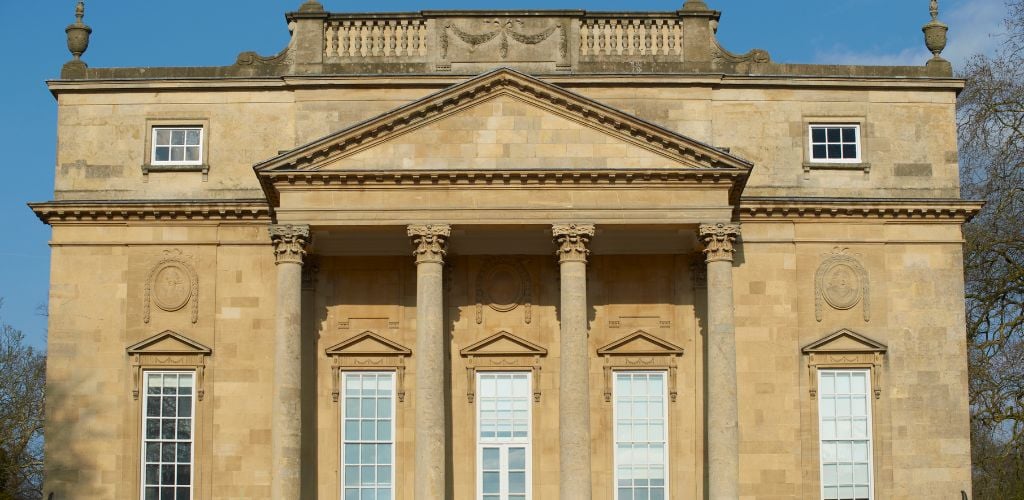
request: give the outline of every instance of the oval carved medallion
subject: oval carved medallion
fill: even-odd
[[[823,296],[829,305],[836,309],[845,310],[852,308],[861,300],[861,286],[855,270],[849,265],[845,263],[836,263],[825,271],[823,276],[824,284]]]
[[[827,304],[830,308],[837,310],[850,310],[859,304],[863,303],[863,315],[864,321],[870,321],[869,280],[867,271],[855,256],[850,254],[846,248],[836,248],[832,253],[828,254],[817,270],[815,277],[815,315],[818,322],[823,321],[823,304]]]
[[[171,312],[179,310],[186,305],[191,297],[191,280],[188,272],[179,264],[174,262],[164,264],[154,275],[153,292],[153,299],[157,306],[165,311]]]
[[[479,325],[483,320],[483,305],[502,313],[513,311],[520,306],[524,306],[524,320],[527,325],[531,322],[532,283],[529,273],[521,262],[515,260],[495,259],[490,259],[481,266],[476,279],[476,321]]]
[[[180,311],[190,304],[191,322],[197,324],[199,295],[198,277],[190,258],[184,257],[179,249],[164,251],[163,258],[152,267],[146,280],[144,294],[143,323],[149,323],[151,318],[151,303],[156,305],[158,309],[168,312]]]
[[[515,269],[509,264],[502,263],[496,265],[486,274],[482,288],[485,302],[493,309],[500,312],[512,311],[520,302],[523,296],[525,284]]]

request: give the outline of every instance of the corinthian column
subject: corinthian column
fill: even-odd
[[[277,277],[277,296],[272,413],[272,482],[271,499],[276,500],[294,500],[300,498],[301,450],[302,443],[301,436],[301,308],[302,266],[307,246],[311,240],[309,226],[273,225],[269,229],[276,259]]]
[[[595,230],[592,224],[557,224],[552,227],[559,259],[561,292],[560,303],[560,369],[559,408],[560,468],[560,500],[591,500],[591,471],[589,381],[589,366],[587,312],[586,263],[589,252],[587,245]]]
[[[707,346],[707,377],[706,381],[707,409],[706,431],[707,435],[708,498],[719,500],[734,500],[738,498],[738,409],[732,267],[735,242],[740,232],[740,225],[719,223],[699,226],[699,237],[704,242],[707,267],[707,309],[708,313]]]
[[[407,227],[407,232],[413,243],[417,269],[416,325],[417,335],[415,356],[416,376],[415,419],[415,500],[445,499],[446,469],[445,445],[446,437],[444,376],[445,372],[443,324],[443,260],[447,251],[447,243],[451,230],[449,225],[412,225]]]

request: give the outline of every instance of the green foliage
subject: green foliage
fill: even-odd
[[[0,320],[0,500],[22,500],[42,498],[43,421],[45,374],[45,355],[24,344],[24,334]]]

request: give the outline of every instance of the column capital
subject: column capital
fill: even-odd
[[[570,223],[566,224],[556,224],[552,225],[552,231],[553,237],[558,248],[556,254],[559,258],[559,263],[568,262],[586,262],[590,252],[587,247],[591,238],[595,233],[595,226],[592,224],[585,224]]]
[[[448,241],[451,231],[451,226],[446,224],[429,224],[425,225],[409,225],[406,230],[415,248],[413,254],[416,258],[416,263],[443,263],[447,250]]]
[[[299,225],[286,224],[282,225],[271,225],[269,228],[269,234],[274,246],[275,264],[289,263],[302,264],[307,251],[306,249],[312,240],[309,226],[305,225]]]
[[[704,251],[706,258],[706,262],[725,261],[732,261],[735,250],[735,242],[740,234],[740,225],[732,223],[717,223],[715,224],[701,224],[699,227],[699,237],[705,247]]]

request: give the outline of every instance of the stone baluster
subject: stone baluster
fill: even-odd
[[[719,223],[699,226],[699,236],[704,244],[707,267],[707,309],[708,313],[706,374],[707,417],[706,424],[707,442],[708,498],[719,500],[736,500],[738,496],[738,409],[735,332],[733,294],[733,256],[736,240],[740,233],[740,225]]]
[[[591,500],[591,488],[590,409],[588,327],[586,273],[589,240],[594,234],[594,226],[587,224],[555,224],[552,228],[559,258],[561,293],[559,314],[560,322],[559,434],[560,440],[560,500]]]
[[[409,225],[406,232],[413,242],[417,270],[416,299],[416,355],[415,362],[416,384],[415,407],[415,476],[414,499],[419,500],[441,500],[446,498],[446,461],[445,376],[443,306],[443,265],[451,230],[450,225]]]
[[[274,350],[273,390],[271,416],[272,479],[270,496],[274,500],[292,500],[300,498],[301,450],[302,446],[301,425],[301,359],[302,343],[301,334],[302,318],[301,305],[303,262],[311,238],[309,226],[293,225],[273,225],[269,229],[276,259],[277,287]]]

